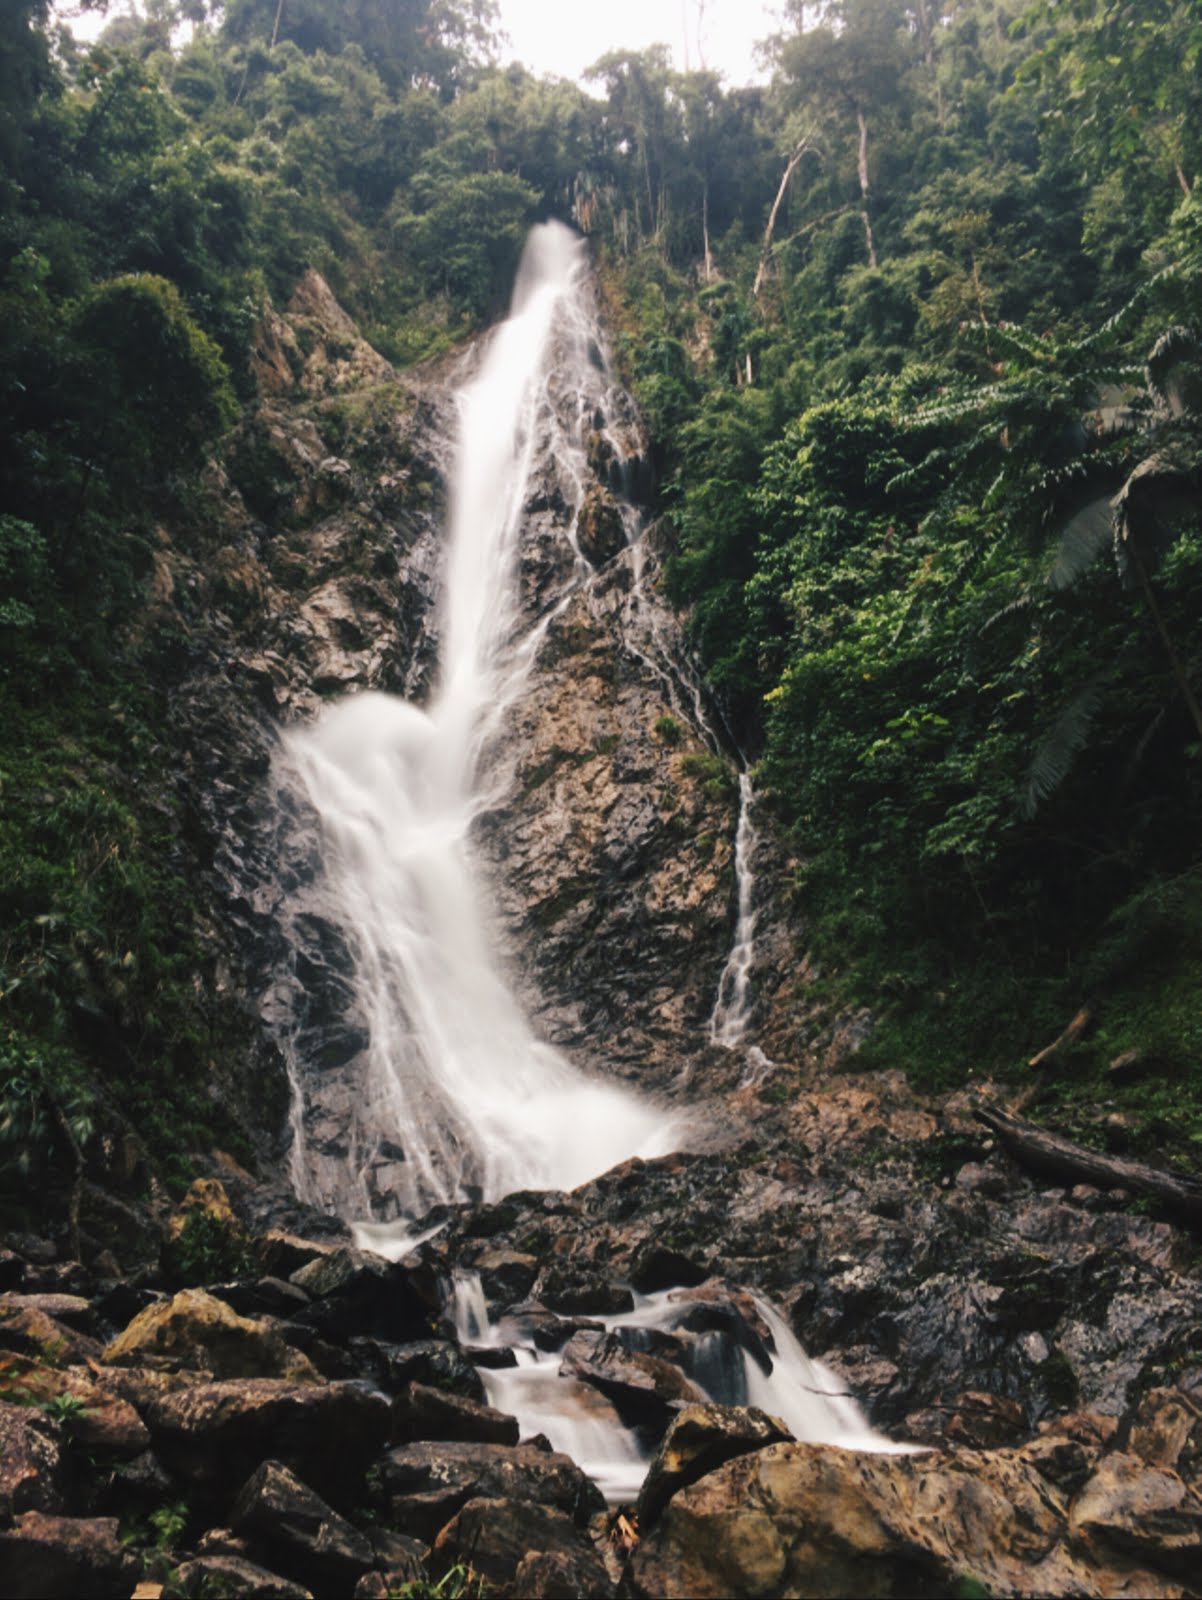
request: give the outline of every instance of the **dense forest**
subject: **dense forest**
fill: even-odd
[[[161,731],[187,639],[143,624],[159,528],[204,521],[204,466],[252,393],[248,365],[257,320],[315,266],[387,360],[406,367],[449,350],[502,313],[526,229],[547,216],[571,221],[592,241],[623,367],[649,421],[669,585],[727,723],[796,853],[794,894],[829,1009],[866,1003],[878,1019],[860,1058],[941,1088],[988,1070],[1038,1090],[1040,1113],[1093,1138],[1194,1160],[1202,1140],[1202,851],[1202,717],[1198,621],[1202,608],[1202,4],[1197,0],[787,0],[785,31],[764,43],[767,84],[729,88],[718,71],[675,72],[666,49],[606,54],[582,88],[504,64],[491,0],[143,0],[83,48],[41,0],[14,0],[0,19],[0,636],[0,1136],[10,1178],[51,1153],[78,1159],[114,1105],[187,1177],[185,1152],[215,1135],[238,1145],[203,1086],[214,1056],[242,1037],[215,997],[215,942],[188,912],[184,811],[163,780]],[[1086,1009],[1088,1016],[1044,1069],[1025,1064]]]

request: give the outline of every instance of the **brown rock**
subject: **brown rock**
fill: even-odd
[[[213,1596],[220,1596],[222,1600],[315,1600],[310,1590],[239,1556],[214,1554],[198,1556],[180,1566],[175,1575],[173,1589],[186,1600],[207,1600]]]
[[[953,1443],[980,1449],[996,1448],[1020,1443],[1030,1432],[1024,1408],[1015,1400],[979,1391],[966,1391],[944,1405],[927,1408],[906,1417],[902,1432],[906,1438],[918,1443],[931,1444]]]
[[[528,1593],[517,1582],[518,1571],[531,1552],[560,1558],[573,1576],[572,1594],[603,1597],[613,1595],[613,1587],[603,1564],[587,1538],[562,1511],[528,1502],[497,1499],[469,1500],[437,1537],[429,1564],[434,1572],[443,1572],[460,1563],[469,1564],[490,1585],[516,1596]]]
[[[1104,1458],[1071,1507],[1070,1526],[1074,1539],[1104,1559],[1113,1552],[1176,1575],[1190,1584],[1202,1569],[1202,1497],[1176,1474],[1164,1468],[1150,1466],[1138,1456],[1114,1453]]]
[[[709,1405],[689,1406],[674,1418],[649,1469],[640,1492],[637,1509],[640,1528],[645,1531],[650,1528],[674,1494],[739,1455],[793,1439],[785,1424],[755,1408]]]
[[[1196,1488],[1202,1478],[1202,1408],[1197,1399],[1179,1389],[1153,1389],[1142,1397],[1129,1427],[1127,1449],[1150,1464],[1171,1469]]]
[[[784,1594],[882,1596],[952,1593],[969,1578],[993,1594],[1077,1594],[1090,1591],[1085,1570],[1063,1551],[1064,1502],[1033,1469],[1004,1454],[873,1455],[817,1445],[781,1444],[740,1457],[677,1493],[638,1547],[632,1563],[633,1590],[639,1596],[768,1597]]]
[[[0,1346],[51,1364],[80,1363],[100,1356],[102,1347],[98,1341],[76,1331],[55,1319],[35,1305],[27,1303],[30,1297],[15,1295],[0,1296]]]
[[[519,1443],[520,1429],[517,1419],[492,1407],[470,1399],[414,1382],[407,1385],[394,1402],[393,1413],[396,1438],[403,1441],[428,1440],[450,1440],[514,1446]]]
[[[470,1498],[494,1498],[551,1506],[570,1515],[580,1527],[605,1506],[599,1490],[567,1455],[526,1445],[511,1447],[485,1444],[419,1442],[390,1451],[381,1462],[381,1487],[389,1523],[429,1541]]]
[[[33,1510],[17,1517],[12,1526],[0,1533],[0,1562],[5,1600],[119,1600],[132,1593],[140,1567],[119,1539],[117,1518],[77,1518],[49,1515]]]
[[[317,1593],[344,1594],[376,1560],[369,1541],[281,1463],[271,1460],[261,1463],[244,1486],[231,1513],[232,1528],[263,1549],[274,1568],[309,1583]]]
[[[156,1452],[170,1468],[192,1481],[230,1492],[265,1459],[278,1459],[317,1490],[344,1495],[387,1441],[391,1412],[386,1398],[352,1383],[299,1385],[276,1379],[250,1379],[219,1382],[188,1382],[176,1374],[130,1373],[121,1391],[135,1405],[150,1430]]]
[[[574,1335],[564,1348],[560,1375],[575,1377],[599,1389],[629,1422],[657,1428],[665,1428],[678,1403],[704,1404],[707,1396],[670,1361],[643,1351],[627,1349],[616,1335],[584,1332]]]
[[[63,1509],[63,1462],[57,1427],[42,1413],[30,1407],[0,1401],[0,1520],[6,1520],[25,1511],[36,1511],[53,1514]]]
[[[171,1300],[146,1307],[105,1350],[103,1360],[114,1365],[202,1370],[224,1379],[260,1377],[286,1378],[295,1382],[318,1381],[318,1372],[301,1352],[287,1345],[268,1321],[242,1318],[225,1302],[200,1289],[187,1289],[176,1294]]]

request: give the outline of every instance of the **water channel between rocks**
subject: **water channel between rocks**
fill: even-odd
[[[435,1206],[496,1199],[515,1190],[569,1190],[630,1157],[664,1156],[687,1141],[687,1121],[627,1088],[589,1076],[536,1035],[493,952],[490,911],[473,873],[472,827],[505,799],[506,766],[492,758],[553,621],[581,597],[591,609],[600,562],[585,550],[580,531],[599,437],[617,489],[632,464],[630,432],[612,423],[618,409],[581,243],[558,223],[535,229],[522,262],[511,311],[458,396],[459,434],[437,631],[440,673],[424,707],[375,692],[352,696],[285,737],[278,781],[315,815],[316,872],[295,913],[336,928],[347,953],[342,982],[361,1036],[342,1147],[334,1152],[311,1134],[323,1089],[321,1067],[307,1060],[301,1030],[285,1021],[279,1031],[292,1082],[292,1180],[300,1198],[356,1224],[361,1244],[397,1258],[414,1246],[410,1221]],[[801,1440],[889,1450],[830,1371],[808,1358],[777,1311],[756,1297],[753,1326],[708,1324],[682,1290],[635,1296],[632,1310],[578,1321],[561,1348],[541,1346],[519,1308],[492,1320],[478,1277],[460,1273],[451,1292],[457,1336],[478,1357],[490,1402],[576,1460],[612,1501],[632,1498],[646,1470],[649,1442],[598,1386],[573,1374],[590,1352],[666,1353],[696,1395],[773,1413]],[[723,744],[688,659],[668,644],[647,590],[643,521],[627,497],[619,494],[620,539],[606,558],[629,569],[617,613],[607,613],[623,644],[716,758]],[[748,1082],[772,1066],[748,1039],[755,948],[753,791],[743,772],[736,841],[737,921],[728,958],[716,979],[709,1040],[744,1055]],[[563,581],[533,620],[521,610],[518,557],[535,459],[552,461],[569,548]]]

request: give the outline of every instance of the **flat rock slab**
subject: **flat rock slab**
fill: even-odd
[[[393,1411],[395,1436],[400,1440],[408,1441],[425,1439],[487,1443],[514,1446],[519,1443],[520,1427],[515,1417],[482,1403],[416,1382],[408,1384],[394,1402]]]

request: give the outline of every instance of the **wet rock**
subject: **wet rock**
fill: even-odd
[[[398,1396],[393,1405],[394,1437],[406,1441],[430,1439],[510,1445],[518,1444],[520,1429],[517,1419],[494,1408],[456,1394],[411,1381]]]
[[[695,1287],[705,1282],[711,1277],[708,1268],[678,1251],[653,1241],[646,1241],[636,1249],[630,1263],[629,1274],[630,1282],[637,1291],[648,1294],[667,1289]]]
[[[310,1295],[314,1303],[298,1314],[294,1320],[307,1324],[326,1337],[336,1340],[359,1334],[397,1343],[430,1336],[429,1314],[404,1269],[366,1251],[340,1246],[291,1274],[290,1281]]]
[[[0,1401],[0,1522],[27,1511],[54,1514],[64,1509],[64,1465],[58,1429],[45,1415],[29,1407]]]
[[[791,1442],[793,1437],[783,1423],[754,1408],[703,1405],[687,1407],[674,1418],[647,1473],[637,1503],[639,1527],[644,1532],[651,1527],[674,1494],[735,1457],[778,1443]]]
[[[131,1593],[139,1573],[139,1564],[120,1540],[116,1518],[80,1518],[51,1515],[33,1510],[17,1516],[12,1525],[0,1533],[0,1563],[6,1600],[123,1600]]]
[[[1152,1466],[1137,1456],[1115,1453],[1105,1457],[1072,1504],[1070,1524],[1074,1539],[1104,1560],[1116,1556],[1130,1558],[1176,1576],[1190,1584],[1202,1568],[1202,1497],[1173,1472]]]
[[[394,1395],[413,1383],[482,1403],[486,1400],[484,1385],[475,1366],[458,1346],[448,1340],[419,1340],[404,1344],[388,1344],[377,1341],[355,1339],[351,1341],[351,1349],[380,1388]],[[512,1351],[497,1349],[472,1353],[485,1358],[480,1365],[511,1366],[517,1363]]]
[[[474,1269],[479,1275],[486,1299],[491,1306],[510,1306],[525,1299],[529,1294],[539,1273],[540,1265],[538,1258],[518,1252],[501,1249],[487,1249],[475,1258]]]
[[[270,1229],[254,1240],[255,1252],[264,1271],[269,1276],[288,1279],[296,1272],[316,1261],[333,1253],[339,1246],[331,1241],[302,1238],[280,1229]]]
[[[515,1446],[422,1442],[389,1451],[381,1465],[381,1496],[389,1523],[430,1541],[461,1507],[471,1498],[494,1498],[555,1507],[583,1527],[594,1513],[604,1509],[604,1500],[596,1486],[567,1455],[524,1445]]]
[[[184,1563],[175,1572],[172,1589],[186,1600],[209,1600],[209,1596],[221,1596],[223,1600],[277,1600],[314,1600],[313,1593],[307,1588],[240,1556],[221,1554],[205,1554]]]
[[[233,1283],[211,1286],[209,1293],[228,1304],[239,1316],[253,1318],[269,1317],[286,1319],[311,1303],[311,1297],[302,1289],[280,1278],[268,1275],[255,1280],[240,1280]]]
[[[996,1448],[1015,1444],[1026,1438],[1030,1432],[1025,1409],[1018,1401],[982,1392],[970,1391],[959,1395],[945,1405],[914,1413],[906,1418],[903,1430],[905,1437],[917,1443],[932,1444],[957,1444],[980,1449]]]
[[[541,1273],[536,1290],[537,1298],[550,1309],[558,1313],[601,1316],[618,1315],[634,1310],[634,1299],[629,1287],[613,1283],[598,1275],[552,1266]]]
[[[577,1333],[563,1349],[560,1373],[592,1385],[612,1401],[627,1424],[641,1426],[656,1434],[663,1431],[680,1403],[705,1403],[706,1396],[675,1365],[657,1355],[626,1348],[618,1334],[597,1334]]]
[[[438,1535],[431,1556],[431,1570],[444,1572],[459,1563],[470,1564],[491,1587],[516,1596],[529,1593],[518,1584],[518,1571],[531,1552],[559,1558],[572,1576],[572,1593],[600,1597],[612,1596],[614,1589],[604,1566],[589,1541],[566,1514],[551,1507],[511,1499],[470,1499]]]
[[[230,1519],[233,1529],[262,1549],[273,1568],[309,1584],[317,1594],[341,1594],[353,1587],[358,1578],[374,1564],[375,1554],[368,1540],[277,1460],[267,1460],[256,1469],[237,1497]]]
[[[390,1407],[385,1397],[351,1382],[299,1385],[276,1379],[251,1379],[220,1382],[155,1382],[166,1375],[131,1371],[124,1375],[123,1394],[135,1405],[151,1433],[156,1452],[170,1469],[217,1495],[230,1493],[265,1459],[277,1459],[319,1491],[343,1499],[384,1444],[390,1429]]]
[[[149,1305],[105,1350],[103,1360],[112,1365],[202,1370],[218,1378],[285,1377],[296,1382],[317,1381],[317,1371],[301,1352],[288,1346],[270,1323],[241,1317],[224,1301],[198,1288],[178,1292],[170,1301]]]
[[[604,1324],[585,1318],[560,1318],[550,1313],[545,1315],[523,1318],[523,1322],[536,1348],[548,1353],[559,1351],[579,1332],[604,1332]]]
[[[607,491],[595,483],[588,490],[580,510],[577,526],[577,535],[582,553],[593,566],[602,566],[626,545],[626,536],[619,508]]]

